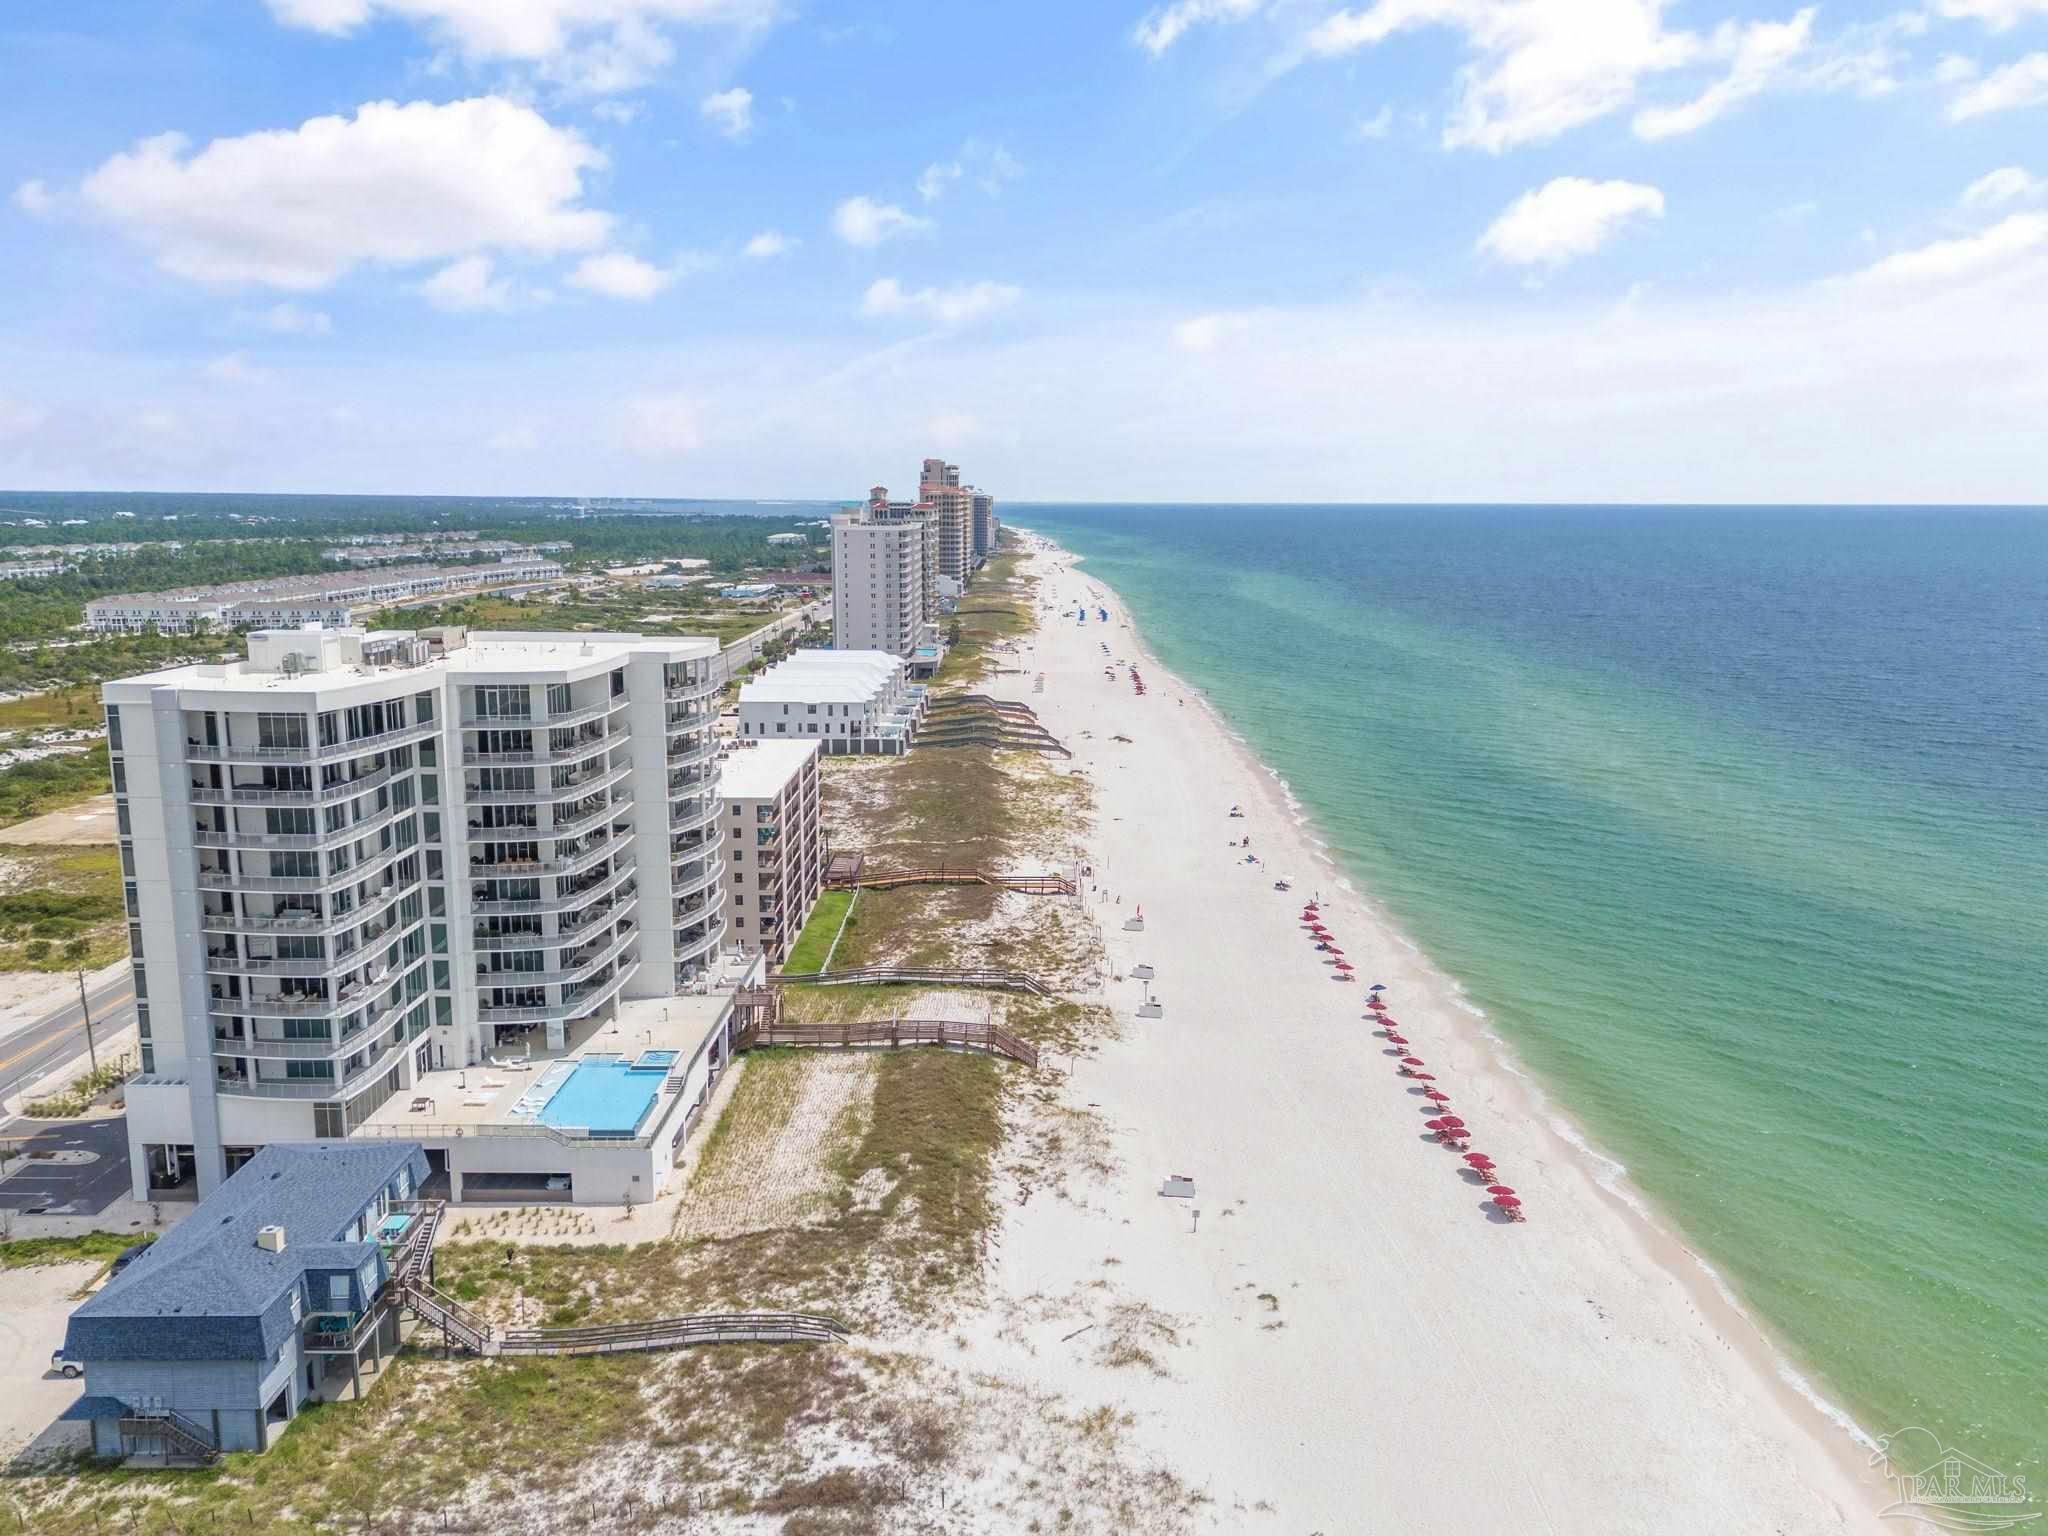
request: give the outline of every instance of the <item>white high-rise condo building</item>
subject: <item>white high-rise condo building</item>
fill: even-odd
[[[615,1019],[624,1001],[701,991],[726,938],[717,743],[712,733],[722,669],[715,641],[626,635],[294,630],[253,633],[246,662],[173,668],[104,685],[143,1062],[127,1096],[137,1192],[193,1174],[202,1196],[263,1144],[353,1135],[393,1096],[414,1093],[425,1075],[482,1067],[525,1051],[574,1049]],[[461,1106],[440,1102],[431,1119],[458,1120]],[[472,1070],[460,1092],[491,1081]]]
[[[914,652],[929,617],[925,523],[917,517],[891,517],[885,491],[877,488],[878,499],[860,511],[833,517],[834,649],[881,650],[906,658]]]

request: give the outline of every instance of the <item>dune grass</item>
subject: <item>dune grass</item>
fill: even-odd
[[[854,901],[854,893],[849,891],[824,891],[816,900],[811,914],[782,967],[784,976],[814,974],[822,969],[826,958]]]

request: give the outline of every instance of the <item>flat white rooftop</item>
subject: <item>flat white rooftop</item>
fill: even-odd
[[[756,744],[749,746],[735,742],[721,758],[719,793],[725,799],[771,799],[779,795],[801,771],[806,761],[816,757],[822,748],[818,739],[798,740],[759,739]]]

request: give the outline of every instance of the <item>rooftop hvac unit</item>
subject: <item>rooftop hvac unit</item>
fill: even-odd
[[[285,1229],[282,1225],[272,1224],[259,1228],[256,1237],[256,1243],[259,1248],[275,1253],[283,1253],[286,1244]]]

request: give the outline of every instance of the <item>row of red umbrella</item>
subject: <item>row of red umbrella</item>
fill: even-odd
[[[1136,694],[1141,696],[1145,694],[1146,690],[1139,671],[1134,665],[1129,668],[1131,680]]]
[[[1425,1070],[1428,1062],[1408,1051],[1411,1043],[1401,1032],[1401,1025],[1387,1013],[1383,984],[1375,983],[1370,989],[1367,1018],[1374,1019],[1388,1043],[1405,1051],[1396,1064],[1399,1074],[1426,1085],[1422,1096],[1427,1104],[1438,1111],[1437,1116],[1424,1122],[1425,1128],[1435,1133],[1440,1143],[1460,1151],[1467,1166],[1481,1179],[1499,1180],[1499,1172],[1488,1154],[1468,1150],[1473,1135],[1461,1117],[1449,1112],[1450,1096],[1436,1085],[1435,1076]],[[1351,967],[1320,917],[1319,904],[1313,900],[1305,905],[1301,921],[1326,952],[1335,954],[1340,979],[1351,980]],[[1493,1204],[1512,1220],[1523,1220],[1520,1197],[1506,1183],[1494,1182],[1485,1185]]]

